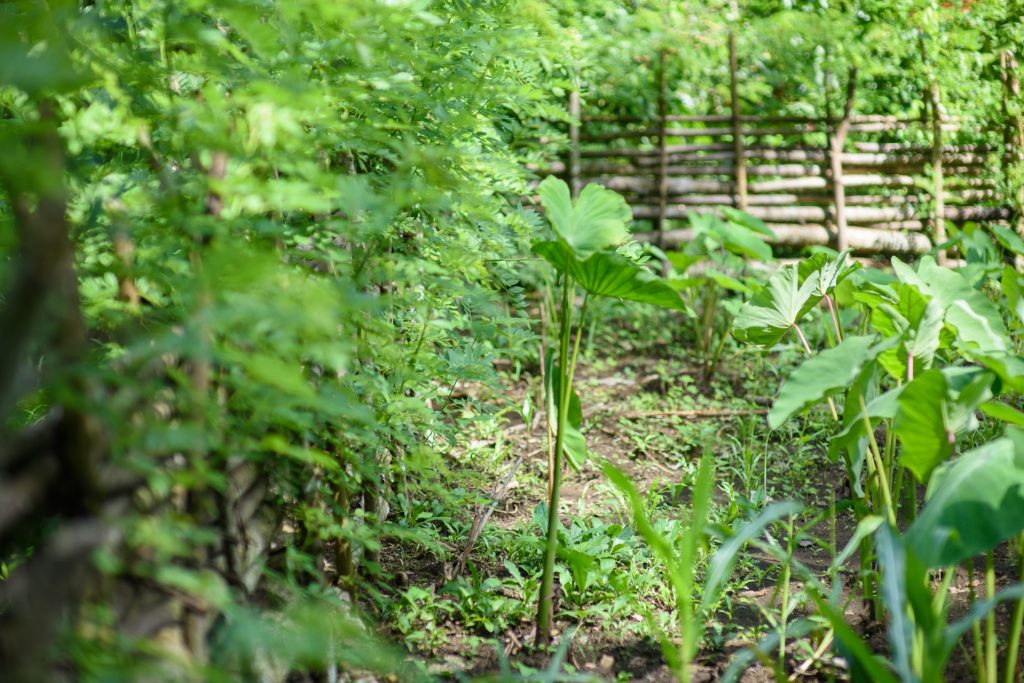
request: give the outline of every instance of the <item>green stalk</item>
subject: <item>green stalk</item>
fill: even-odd
[[[584,332],[585,318],[589,299],[585,296],[570,360],[569,350],[572,327],[572,316],[571,305],[573,282],[566,274],[563,292],[559,361],[560,383],[559,410],[551,479],[552,484],[549,499],[544,568],[538,611],[536,640],[538,644],[550,643],[553,597],[553,575],[558,542],[557,536],[558,516],[564,438],[575,368],[578,360],[580,345]]]
[[[986,683],[997,683],[997,646],[995,609],[991,609],[986,616],[985,635],[985,665]],[[990,550],[986,555],[985,580],[986,597],[991,600],[995,595],[995,585],[994,552]]]
[[[1011,626],[1005,663],[1004,683],[1014,683],[1016,676],[1016,670],[1021,637],[1024,626],[1024,600],[1018,600],[1015,605]],[[1024,534],[1018,538],[1018,556],[1019,570],[1022,581],[1024,581]]]
[[[791,514],[788,519],[787,533],[788,545],[788,558],[783,568],[780,622],[780,634],[778,656],[778,662],[779,668],[784,670],[787,622],[789,609],[791,566],[791,558],[794,551],[793,544],[793,519]]]
[[[829,309],[834,326],[835,332],[840,343],[843,341],[843,337],[837,314],[836,306],[830,296],[827,294],[823,297],[826,302]]]
[[[975,620],[972,625],[972,635],[974,647],[975,670],[976,680],[980,683],[985,680],[985,662],[982,654],[983,646],[981,626],[979,622]],[[974,581],[975,575],[973,558],[968,558],[967,563],[969,594],[969,598],[972,605],[976,600],[976,596],[974,588]]]
[[[897,523],[888,479],[888,473],[879,450],[870,421],[863,395],[858,395],[861,406],[863,420],[869,437],[868,444],[869,457],[875,457],[875,467],[886,513],[890,523],[895,527]]]
[[[536,641],[538,645],[549,644],[552,619],[553,585],[553,577],[557,543],[558,506],[560,487],[565,428],[568,418],[569,391],[567,372],[572,318],[571,301],[572,280],[566,273],[563,277],[563,290],[560,327],[560,344],[559,359],[560,385],[555,444],[552,461],[551,488],[548,504],[548,514],[544,563],[538,606]]]
[[[810,357],[814,355],[804,334],[799,326],[794,323],[793,327],[796,331],[801,341],[806,354]],[[827,401],[831,411],[834,421],[839,422],[839,416],[834,402],[831,397],[827,397]]]

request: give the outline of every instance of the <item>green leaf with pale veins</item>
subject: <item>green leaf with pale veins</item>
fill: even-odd
[[[546,241],[534,244],[533,251],[558,269],[569,274],[572,279],[591,295],[624,299],[692,313],[675,289],[662,279],[619,254],[608,252],[595,253],[585,260],[578,259],[569,248],[560,242]]]
[[[573,203],[567,183],[550,175],[538,187],[538,193],[555,233],[582,259],[602,250],[621,245],[629,238],[628,225],[632,219],[632,211],[622,196],[598,184],[590,184],[583,188],[578,199]]]
[[[743,305],[734,321],[733,334],[738,340],[766,347],[770,347],[777,343],[821,298],[816,292],[818,285],[818,273],[812,273],[800,284],[797,267],[794,263],[779,268],[771,277],[766,285],[748,302]]]

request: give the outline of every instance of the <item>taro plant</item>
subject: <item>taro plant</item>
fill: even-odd
[[[1024,387],[1024,368],[1011,333],[1019,317],[1015,300],[1020,285],[1016,274],[975,261],[960,271],[941,266],[926,256],[914,268],[894,258],[892,275],[876,271],[855,276],[837,258],[782,267],[742,309],[735,324],[736,337],[771,348],[792,328],[809,357],[784,381],[767,419],[775,429],[813,406],[828,404],[837,427],[828,452],[845,463],[853,506],[862,524],[872,520],[879,527],[873,547],[866,533],[860,537],[865,596],[873,600],[877,616],[888,613],[892,661],[884,665],[842,621],[842,611],[815,589],[810,592],[855,664],[853,677],[874,680],[939,681],[956,640],[969,629],[974,633],[977,680],[997,680],[996,633],[992,607],[998,600],[1021,598],[1019,587],[996,596],[993,557],[995,546],[1024,532],[1024,436],[1011,427],[1004,436],[961,454],[957,450],[979,426],[978,411],[1010,424],[1022,424],[1024,415],[1013,405]],[[973,575],[973,557],[983,553],[987,601],[977,603],[966,619],[948,627],[946,593],[957,566],[965,563]],[[811,307],[828,297],[834,345],[814,353],[800,326]],[[860,312],[857,334],[844,334],[838,313],[840,303]],[[971,234],[974,258],[988,253],[986,238]],[[1024,609],[1018,604],[1011,627],[1017,639],[1024,620]],[[1014,679],[1016,647],[1004,668],[1008,680]],[[936,593],[930,588],[935,571],[944,576]],[[918,486],[927,486],[923,507],[918,499]]]
[[[696,350],[701,362],[704,381],[708,381],[716,369],[729,337],[732,322],[742,301],[731,294],[748,295],[754,293],[751,284],[751,259],[767,262],[772,260],[772,249],[763,239],[774,235],[764,223],[755,217],[729,207],[723,207],[724,219],[709,213],[702,214],[690,212],[688,218],[694,237],[679,251],[666,253],[666,257],[673,267],[668,283],[680,292],[686,302],[695,312],[692,322]]]
[[[549,450],[549,492],[544,562],[537,617],[537,642],[550,642],[555,561],[558,550],[558,507],[564,456],[578,462],[586,456],[586,449],[581,430],[582,413],[579,398],[572,386],[581,340],[585,330],[588,303],[592,297],[614,297],[684,311],[688,310],[678,293],[657,276],[618,251],[629,239],[628,226],[632,219],[631,210],[620,195],[596,184],[587,185],[574,202],[565,181],[550,176],[539,185],[538,193],[553,231],[553,239],[537,241],[531,249],[555,269],[560,295],[555,317],[559,331],[557,350],[547,354],[550,359],[548,411],[554,411],[555,438]],[[582,301],[578,305],[577,294],[582,291]]]
[[[882,662],[856,633],[840,625],[841,615],[834,602],[827,606],[819,592],[816,602],[836,629],[837,638],[854,660],[854,680],[894,680],[927,683],[944,681],[944,670],[957,644],[970,630],[975,632],[975,676],[978,681],[997,681],[998,658],[993,610],[999,602],[1024,598],[1024,584],[1017,584],[996,593],[994,570],[990,559],[986,560],[985,577],[986,599],[975,603],[965,616],[950,624],[948,594],[956,566],[983,552],[989,558],[996,545],[1024,531],[1024,433],[1011,427],[1004,436],[966,453],[936,470],[929,484],[925,503],[919,515],[903,535],[888,523],[879,524],[874,540],[881,576],[881,593],[888,615],[889,662]],[[1017,650],[1013,638],[1003,665],[1003,681],[1016,681]],[[933,572],[939,570],[940,581],[933,581]],[[985,620],[984,633],[979,624]]]

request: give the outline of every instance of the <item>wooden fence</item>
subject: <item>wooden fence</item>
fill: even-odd
[[[946,139],[962,125],[957,120],[941,118],[937,91],[932,91],[921,119],[853,115],[857,71],[850,71],[843,112],[819,117],[767,117],[741,114],[737,96],[735,54],[732,50],[732,111],[721,115],[688,116],[668,114],[663,87],[657,115],[647,120],[581,114],[578,95],[569,99],[570,114],[583,125],[570,127],[568,155],[549,170],[564,176],[576,192],[588,182],[599,182],[626,195],[637,220],[650,220],[653,230],[641,236],[668,247],[691,238],[689,228],[670,229],[671,223],[685,219],[688,212],[716,211],[725,205],[739,208],[765,221],[775,234],[775,243],[793,247],[826,244],[863,253],[924,252],[945,241],[946,223],[1008,221],[1014,214],[998,191],[998,172],[1009,149],[1001,144],[949,144]]]

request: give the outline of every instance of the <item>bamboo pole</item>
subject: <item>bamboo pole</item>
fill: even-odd
[[[738,95],[738,61],[735,30],[731,30],[729,34],[728,49],[729,47],[731,112],[732,118],[732,136],[736,160],[734,171],[735,192],[737,207],[741,210],[746,210],[748,205],[747,194],[747,178],[741,118]]]

